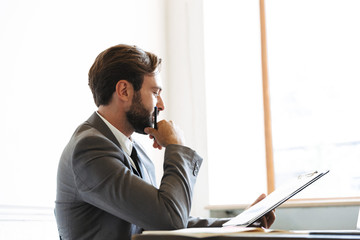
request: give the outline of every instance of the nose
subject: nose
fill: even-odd
[[[158,96],[157,99],[157,104],[156,105],[158,109],[158,111],[161,111],[165,110],[165,106],[161,96]]]

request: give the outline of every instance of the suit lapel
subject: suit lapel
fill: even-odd
[[[123,159],[125,165],[133,172],[140,177],[139,172],[134,168],[133,168],[131,163],[130,158],[122,149],[120,144],[112,132],[101,118],[100,118],[95,111],[86,122],[99,131],[106,137],[119,147],[120,150],[123,155],[122,159]],[[143,175],[143,179],[155,186],[156,186],[155,174],[154,170],[154,166],[152,162],[148,157],[142,147],[135,142],[133,143],[136,148],[138,154],[140,171],[141,171]]]
[[[98,115],[95,111],[86,122],[86,123],[90,125],[96,129],[100,132],[107,138],[113,142],[114,144],[118,146],[123,156],[121,158],[124,164],[133,172],[138,175],[140,174],[131,166],[130,160],[126,153],[125,153],[121,147],[120,143],[118,141],[115,136],[106,124]]]

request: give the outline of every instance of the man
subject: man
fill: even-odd
[[[147,230],[162,229],[175,229],[199,226],[220,226],[227,220],[221,219],[203,219],[190,217],[192,193],[202,159],[196,152],[184,145],[184,138],[174,123],[164,120],[159,122],[157,129],[152,128],[155,116],[166,108],[161,97],[162,85],[158,74],[161,61],[158,57],[135,46],[117,45],[106,50],[99,54],[89,72],[89,84],[98,110],[88,120],[78,127],[64,150],[59,163],[57,182],[57,194],[55,212],[59,233],[61,239],[130,239],[132,235]],[[164,166],[164,173],[159,189],[155,185],[154,166],[142,148],[131,136],[135,132],[147,134],[154,140],[153,147],[160,149],[165,147]],[[264,217],[263,226],[270,226],[274,220],[272,214],[267,222]],[[261,196],[258,201],[265,197]]]

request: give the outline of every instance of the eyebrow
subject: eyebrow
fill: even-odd
[[[154,87],[152,87],[152,89],[157,90],[159,90],[161,92],[162,91],[162,87],[158,86]]]

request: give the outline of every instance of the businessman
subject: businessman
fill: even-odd
[[[98,110],[86,121],[77,128],[63,152],[58,167],[55,213],[60,239],[130,239],[133,234],[140,233],[144,230],[161,230],[191,227],[220,226],[228,219],[206,219],[189,217],[194,185],[203,159],[193,150],[184,145],[184,138],[181,132],[173,122],[164,120],[157,123],[157,129],[153,128],[155,116],[166,108],[161,96],[162,85],[159,75],[161,59],[156,56],[137,47],[122,44],[111,47],[99,54],[89,72],[89,85]],[[159,188],[155,183],[154,165],[140,145],[131,136],[135,132],[148,135],[153,141],[153,147],[160,149],[165,148],[164,163],[164,172]],[[275,218],[273,211],[261,220],[261,226],[270,227]],[[264,198],[263,194],[256,202]]]

